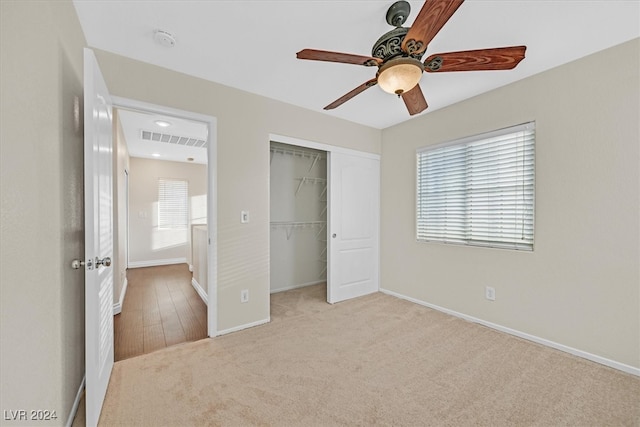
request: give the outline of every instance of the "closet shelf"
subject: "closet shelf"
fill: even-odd
[[[274,154],[286,155],[290,155],[294,157],[309,158],[312,162],[309,171],[311,171],[318,161],[326,158],[326,154],[315,153],[307,151],[292,149],[276,147],[271,147],[270,151],[271,153],[271,161],[272,163]]]
[[[275,221],[271,222],[271,226],[276,227],[280,226],[287,227],[291,226],[298,227],[320,226],[326,224],[326,221]]]

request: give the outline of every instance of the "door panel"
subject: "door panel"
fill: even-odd
[[[112,155],[113,151],[112,134],[112,108],[110,96],[92,50],[84,49],[84,84],[85,190],[85,309],[86,423],[88,427],[97,425],[114,361],[113,324],[113,269],[106,259],[113,257],[112,185]]]
[[[379,160],[367,156],[330,152],[329,157],[329,229],[328,242],[329,250],[327,301],[333,303],[378,291],[379,223]]]

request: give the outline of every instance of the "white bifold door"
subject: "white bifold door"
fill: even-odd
[[[94,54],[90,49],[84,49],[84,116],[85,156],[84,160],[85,204],[85,347],[86,385],[86,426],[97,425],[114,362],[113,311],[113,269],[110,264],[113,253],[112,189],[113,174],[112,169],[113,144],[112,139],[112,109],[111,100]]]
[[[375,292],[379,290],[379,216],[380,164],[378,156],[362,154],[347,154],[340,152],[329,152],[329,180],[328,205],[329,217],[328,240],[328,275],[327,302],[333,303]]]

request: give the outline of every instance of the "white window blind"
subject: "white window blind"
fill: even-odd
[[[532,250],[534,241],[534,207],[535,167],[534,160],[535,124],[531,122],[522,125],[417,150],[417,240],[527,250]]]
[[[158,181],[158,229],[186,229],[188,224],[188,182],[184,180],[165,179],[161,178]]]

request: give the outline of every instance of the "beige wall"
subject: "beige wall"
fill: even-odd
[[[191,257],[191,250],[190,245],[191,237],[190,226],[184,230],[159,230],[157,222],[158,212],[158,179],[165,178],[184,180],[188,181],[190,222],[206,223],[207,169],[206,165],[138,158],[130,158],[130,202],[129,223],[130,227],[129,254],[129,261],[130,267],[142,266],[139,263],[150,264],[156,262],[163,265],[163,261],[180,259],[184,262],[189,262]]]
[[[380,131],[272,100],[102,51],[95,51],[110,91],[113,95],[213,116],[217,118],[218,258],[218,329],[222,330],[268,319],[269,313],[269,133],[278,134],[375,153],[380,153],[381,135]],[[240,210],[250,210],[251,223],[240,224]],[[241,289],[249,289],[250,301],[244,304],[239,303]]]
[[[61,425],[65,423],[84,374],[84,270],[71,270],[70,263],[73,258],[84,258],[83,183],[83,133],[81,124],[74,121],[75,99],[79,99],[79,113],[82,118],[82,50],[85,40],[71,2],[4,1],[0,3],[0,65],[1,98],[0,152],[1,226],[0,251],[1,257],[0,280],[0,384],[0,410],[39,409],[56,411],[58,419],[52,423],[42,422],[37,425]],[[25,421],[13,423],[2,420],[3,424],[25,425]]]
[[[382,287],[398,293],[638,368],[640,364],[639,140],[639,68],[640,42],[632,41],[383,131],[382,158],[381,267]],[[536,120],[536,190],[535,249],[533,253],[415,242],[415,148],[530,121]],[[496,302],[484,298],[484,286],[496,287]]]

